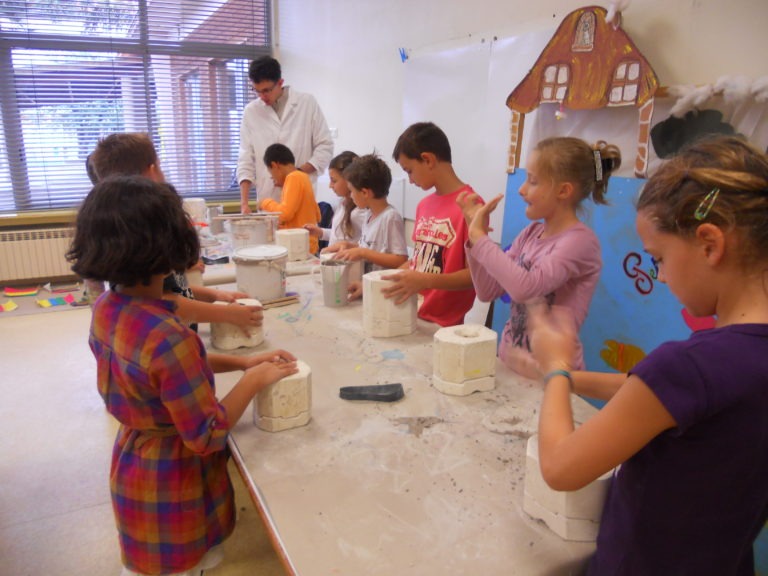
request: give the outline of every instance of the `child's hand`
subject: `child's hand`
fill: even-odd
[[[226,305],[225,310],[227,318],[226,322],[236,325],[241,328],[246,335],[250,336],[248,329],[261,326],[263,321],[263,309],[258,306],[248,306],[235,303]]]
[[[578,337],[572,312],[568,309],[561,306],[548,307],[542,298],[527,305],[528,316],[527,320],[532,354],[541,367],[543,373],[548,373],[554,370],[571,370],[571,366],[578,344]]]
[[[238,299],[249,298],[249,295],[243,292],[235,291],[229,291],[218,289],[214,289],[213,292],[214,301],[221,301],[229,303],[233,303]]]
[[[308,230],[310,235],[319,238],[323,237],[322,236],[322,229],[318,226],[314,224],[306,224],[305,223],[304,228]]]
[[[465,190],[458,195],[456,202],[462,210],[467,225],[469,225],[478,209],[483,205],[483,201],[481,197],[475,193]]]
[[[382,289],[381,291],[385,298],[395,298],[395,304],[401,304],[414,294],[416,294],[429,287],[427,284],[429,279],[425,273],[411,270],[403,270],[396,273],[380,276],[384,280],[392,280],[393,284]]]
[[[287,376],[289,376],[298,372],[297,362],[293,361],[287,362],[282,361],[276,362],[268,360],[246,370],[241,380],[252,384],[256,393]]]
[[[365,258],[365,251],[366,249],[358,246],[358,247],[349,248],[341,250],[336,253],[335,259],[346,261],[354,261],[361,260]]]
[[[287,363],[296,361],[296,357],[284,350],[279,349],[246,357],[246,369],[253,367],[265,362],[283,362]]]
[[[349,283],[348,288],[348,300],[354,300],[362,298],[363,292],[362,282],[357,281]]]
[[[205,271],[205,263],[201,260],[203,259],[199,259],[193,266],[188,269],[191,271],[199,271],[200,273],[204,273]]]
[[[474,243],[494,229],[490,228],[490,215],[495,209],[504,197],[501,193],[486,204],[480,206],[476,206],[470,210],[472,213],[472,218],[469,224],[469,239],[471,243]]]

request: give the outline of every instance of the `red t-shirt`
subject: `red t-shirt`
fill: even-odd
[[[456,272],[467,268],[465,252],[464,248],[468,238],[468,229],[462,212],[456,201],[459,194],[465,190],[473,192],[470,186],[466,185],[450,194],[442,196],[434,193],[421,200],[416,208],[416,220],[412,238],[414,245],[414,255],[410,262],[410,268],[417,271],[439,274]],[[472,306],[475,298],[475,291],[471,288],[464,290],[449,290],[429,289],[422,292],[424,299],[418,313],[420,318],[446,327],[463,323],[464,316]]]

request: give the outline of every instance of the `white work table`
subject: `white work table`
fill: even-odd
[[[250,408],[233,430],[230,441],[236,462],[272,534],[273,541],[290,574],[310,575],[522,575],[526,576],[579,574],[595,545],[565,541],[522,511],[526,439],[536,431],[542,387],[520,378],[497,361],[496,389],[463,397],[445,395],[431,386],[433,334],[439,326],[421,321],[415,334],[392,338],[369,338],[363,333],[361,301],[342,308],[325,308],[316,278],[306,275],[288,277],[287,290],[299,293],[300,303],[265,311],[265,343],[242,354],[283,347],[308,364],[312,371],[312,419],[306,426],[272,434],[254,427]],[[402,382],[406,397],[395,403],[356,402],[339,399],[340,386],[383,383]],[[574,395],[574,411],[580,423],[595,411],[590,405]],[[240,375],[235,373],[216,376],[219,396],[227,392]],[[207,325],[200,332],[209,347]]]

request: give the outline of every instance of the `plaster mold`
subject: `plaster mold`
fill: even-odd
[[[565,540],[591,542],[596,540],[603,508],[607,492],[613,473],[609,471],[593,482],[581,489],[574,491],[555,491],[548,486],[541,475],[538,453],[538,435],[533,435],[528,439],[526,458],[526,472],[524,486],[524,499],[523,508],[525,512],[534,518],[543,520],[552,531]]]
[[[249,328],[250,335],[246,335],[241,328],[234,324],[221,322],[219,323],[211,323],[210,328],[211,338],[211,342],[214,347],[221,350],[233,350],[242,347],[254,347],[263,343],[264,339],[264,331],[263,326]],[[236,300],[237,304],[248,306],[262,306],[261,302],[256,299],[245,298]],[[220,305],[229,305],[225,302],[218,301],[213,304]]]
[[[405,302],[401,304],[395,304],[394,299],[386,299],[382,293],[382,289],[392,284],[391,280],[382,280],[382,276],[396,273],[396,270],[378,270],[363,275],[363,324],[366,335],[373,337],[391,337],[411,334],[415,331],[417,323],[417,295],[413,295]]]
[[[280,245],[288,249],[288,261],[301,261],[306,260],[310,257],[309,250],[309,234],[308,230],[301,228],[296,229],[281,229],[276,232],[276,244]]]
[[[434,334],[433,361],[433,386],[445,394],[465,396],[477,391],[491,391],[495,386],[495,375],[497,336],[494,331],[479,324],[467,324],[441,328]]]
[[[298,372],[284,378],[262,390],[253,401],[253,416],[254,424],[261,429],[272,432],[277,432],[306,425],[311,417],[311,370],[304,361],[297,361]]]

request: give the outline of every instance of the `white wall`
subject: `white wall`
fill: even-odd
[[[275,0],[277,54],[287,82],[299,90],[315,94],[331,126],[337,130],[336,151],[350,149],[362,154],[376,149],[390,165],[396,178],[403,175],[390,159],[394,143],[410,119],[404,112],[404,101],[407,96],[406,74],[408,63],[402,64],[397,49],[406,48],[413,58],[460,47],[512,38],[542,30],[553,31],[571,10],[591,3],[569,0],[393,0]],[[768,36],[763,29],[768,19],[768,0],[634,0],[624,14],[623,26],[656,71],[662,85],[711,83],[723,75],[745,75],[753,79],[768,74],[764,56],[768,51]],[[484,95],[475,78],[454,80],[466,90],[463,101],[505,112],[504,98],[521,78],[511,78],[506,92],[489,91],[489,102],[483,97],[474,102],[473,95]],[[462,158],[460,163],[454,162],[458,175],[474,185],[470,177],[485,158]],[[486,198],[504,190],[503,166],[499,167],[499,189],[482,193]],[[505,130],[499,130],[493,137],[506,152]],[[455,114],[467,113],[459,105]],[[608,7],[607,1],[593,3]],[[477,139],[487,135],[478,130]]]

